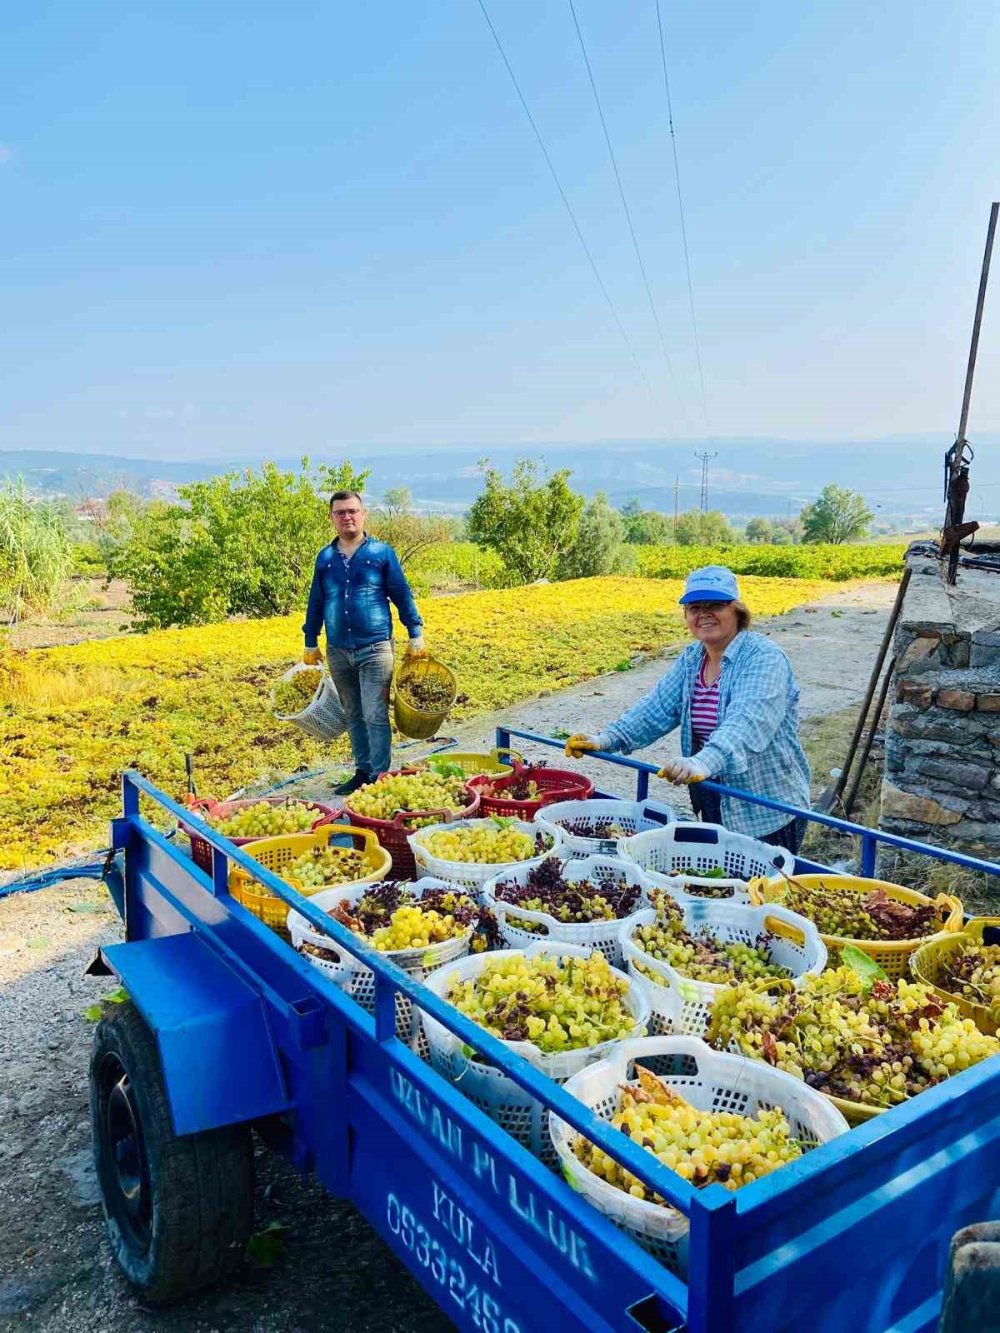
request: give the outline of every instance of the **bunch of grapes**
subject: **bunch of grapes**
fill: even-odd
[[[486,782],[480,788],[481,794],[487,797],[504,800],[523,801],[536,800],[541,793],[537,783],[534,779],[528,779],[521,777],[516,777],[512,779],[503,779],[503,786],[496,782]]]
[[[601,880],[567,880],[562,876],[566,863],[555,857],[550,857],[526,873],[526,883],[504,882],[497,886],[495,895],[498,900],[533,911],[546,912],[560,922],[584,922],[622,919],[638,909],[641,890],[638,885],[630,884],[624,875]]]
[[[588,817],[584,816],[556,821],[558,826],[574,837],[604,841],[612,841],[628,836],[628,832],[608,816]]]
[[[915,939],[932,934],[940,928],[935,905],[931,903],[912,905],[890,898],[882,888],[863,895],[846,889],[802,884],[793,879],[782,883],[769,885],[765,893],[766,900],[782,903],[814,923],[821,934],[845,939],[895,941]]]
[[[880,978],[871,982],[850,967],[843,966],[816,976],[807,976],[799,989],[769,997],[745,983],[726,988],[716,999],[705,1040],[719,1049],[736,1049],[797,1076],[819,1091],[865,1105],[884,1108],[898,1103],[1000,1051],[1000,1042],[981,1033],[972,1021],[961,1017],[954,1005],[942,1003],[930,987],[918,982]]]
[[[282,873],[282,877],[290,881],[296,881],[308,890],[316,890],[328,885],[349,882],[363,877],[369,869],[361,852],[351,849],[334,846],[314,847],[291,862]]]
[[[446,809],[456,813],[470,804],[463,777],[445,777],[437,773],[425,770],[410,774],[385,774],[358,789],[344,802],[348,810],[363,816],[390,821],[398,811],[421,811]],[[411,827],[420,827],[436,822],[438,815],[411,822]]]
[[[496,1037],[513,1041],[532,1041],[544,1054],[589,1048],[606,1041],[631,1036],[636,1022],[624,1003],[629,987],[627,979],[614,972],[602,954],[596,951],[588,958],[544,954],[530,958],[518,953],[500,954],[490,959],[478,977],[454,981],[446,998],[460,1011]]]
[[[280,681],[275,685],[273,693],[273,706],[275,712],[282,715],[291,716],[298,714],[311,702],[323,678],[320,668],[297,670],[289,679]]]
[[[718,1182],[732,1191],[803,1155],[802,1145],[794,1138],[786,1115],[779,1107],[760,1109],[752,1116],[729,1111],[705,1111],[695,1108],[676,1091],[643,1067],[636,1065],[637,1084],[622,1085],[620,1105],[609,1123],[644,1148],[684,1179],[699,1187]],[[663,1205],[664,1200],[583,1136],[577,1136],[570,1145],[575,1156],[597,1177],[638,1199]]]
[[[418,897],[409,886],[397,881],[387,881],[368,888],[353,908],[341,902],[329,914],[355,933],[369,940],[375,949],[385,952],[426,947],[469,933],[478,926],[480,910],[467,894],[447,889],[433,889]]]
[[[995,1019],[1000,1017],[1000,945],[979,943],[965,946],[950,953],[940,960],[936,982],[941,988],[970,1002],[988,1007]]]
[[[220,819],[208,817],[207,821],[222,835],[233,838],[253,838],[282,835],[309,830],[321,815],[316,809],[303,802],[289,800],[278,804],[261,801],[238,810],[226,817]]]
[[[513,821],[497,819],[442,828],[427,836],[423,844],[428,852],[446,862],[503,865],[528,860],[551,849],[554,839],[542,832],[530,833],[515,827]]]
[[[690,896],[716,900],[721,899],[729,899],[732,895],[732,891],[729,885],[716,886],[697,883],[686,879],[682,885],[682,891]],[[725,880],[727,877],[724,869],[717,867],[697,873],[697,879]]]
[[[657,910],[656,921],[637,928],[631,937],[635,946],[653,958],[668,964],[684,977],[692,980],[725,985],[737,980],[791,977],[789,970],[772,961],[765,936],[761,936],[753,945],[738,940],[724,941],[715,938],[708,929],[692,932],[687,929],[682,908],[666,892],[653,892],[650,896]],[[639,964],[639,970],[646,975],[651,974]]]

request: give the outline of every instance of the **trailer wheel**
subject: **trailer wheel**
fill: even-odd
[[[124,1002],[101,1019],[96,1031],[90,1066],[91,1121],[96,1164],[111,1250],[124,1275],[152,1303],[166,1303],[221,1280],[239,1263],[253,1224],[253,1151],[249,1128],[239,1125],[180,1137],[173,1132],[162,1070],[154,1038],[134,1005]]]

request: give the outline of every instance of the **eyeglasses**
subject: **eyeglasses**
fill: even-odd
[[[356,507],[352,507],[350,508],[330,510],[333,517],[356,516],[362,512],[360,508]]]

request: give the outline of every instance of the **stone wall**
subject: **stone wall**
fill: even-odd
[[[1000,573],[962,570],[955,588],[945,586],[938,561],[910,555],[911,579],[895,634],[896,679],[889,716],[880,823],[886,830],[957,848],[994,860],[1000,859]]]

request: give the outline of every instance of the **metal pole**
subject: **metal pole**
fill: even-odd
[[[885,704],[891,679],[895,670],[896,660],[894,656],[890,661],[885,673],[865,742],[852,784],[843,804],[843,810],[846,817],[850,816],[861,784]]]
[[[983,313],[987,285],[1000,202],[992,202],[974,321],[961,414],[957,438],[960,443],[965,440]]]
[[[834,799],[840,797],[845,789],[853,761],[864,727],[868,713],[901,609],[912,571],[908,566],[904,571],[890,615],[876,661],[843,767],[834,788]]]

